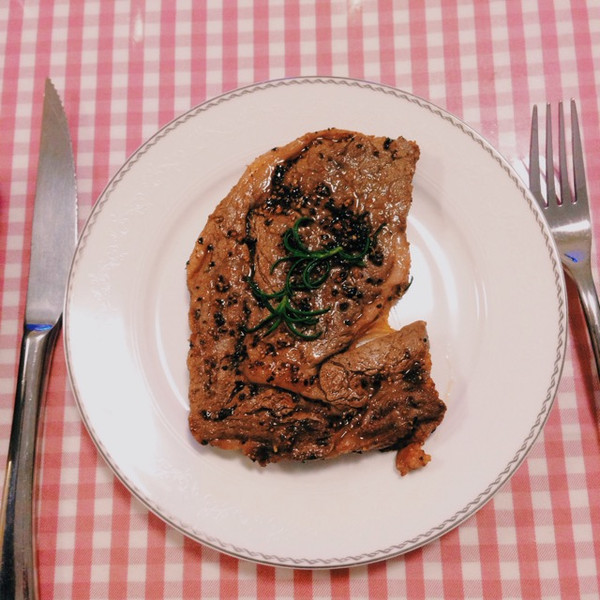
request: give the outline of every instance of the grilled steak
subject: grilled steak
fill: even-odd
[[[319,380],[328,402],[339,409],[356,411],[359,425],[351,432],[350,439],[343,438],[349,450],[338,442],[338,454],[349,451],[353,445],[360,450],[375,449],[401,449],[398,454],[396,464],[399,471],[404,474],[429,462],[429,456],[422,451],[421,446],[441,421],[445,413],[446,407],[439,397],[431,377],[431,360],[425,322],[417,321],[397,331],[373,340],[335,356],[324,363],[320,371]],[[368,447],[360,448],[361,443]],[[410,449],[409,453],[402,449]]]
[[[419,447],[442,420],[445,408],[436,391],[430,376],[431,365],[425,323],[419,321],[393,333],[337,355],[321,367],[320,379],[328,401],[316,401],[273,387],[239,383],[239,389],[226,402],[215,396],[190,411],[191,432],[202,442],[228,449],[239,449],[260,463],[274,462],[282,459],[305,460],[330,458],[353,452],[399,449],[412,444]]]
[[[261,465],[283,459],[303,460],[333,457],[347,452],[420,446],[443,417],[445,409],[429,376],[430,361],[423,322],[355,348],[350,348],[378,319],[385,318],[392,302],[399,298],[409,286],[410,254],[405,232],[412,191],[412,179],[419,152],[417,145],[402,138],[395,140],[332,129],[306,135],[281,148],[275,148],[255,160],[209,218],[188,262],[188,285],[191,300],[189,318],[191,333],[188,366],[190,374],[190,429],[198,441],[225,448],[238,448]],[[423,462],[416,451],[403,464]]]

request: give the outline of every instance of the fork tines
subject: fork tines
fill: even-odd
[[[546,104],[545,171],[545,198],[542,189],[539,144],[538,113],[537,105],[533,106],[532,117],[530,155],[530,188],[539,204],[543,207],[550,207],[557,204],[578,202],[587,205],[588,200],[587,193],[583,152],[576,103],[572,98],[570,102],[572,146],[572,168],[574,184],[574,194],[569,181],[569,174],[563,102],[559,102],[558,109],[558,132],[559,142],[558,171],[560,191],[560,198],[556,195],[555,176],[555,169],[553,160],[552,119],[551,104]]]

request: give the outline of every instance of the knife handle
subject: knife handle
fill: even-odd
[[[48,369],[60,327],[60,321],[54,327],[26,326],[22,341],[19,369],[4,488],[0,513],[0,533],[2,540],[0,559],[0,599],[33,600],[38,599],[37,574],[34,547],[33,509],[35,453],[39,418],[47,381]]]

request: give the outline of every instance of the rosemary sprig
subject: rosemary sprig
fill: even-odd
[[[254,272],[247,278],[253,295],[260,305],[268,310],[269,314],[254,327],[245,329],[249,334],[266,327],[265,336],[273,332],[283,323],[292,334],[304,340],[316,340],[323,334],[318,330],[313,333],[306,333],[300,329],[315,327],[318,323],[318,317],[330,311],[331,307],[313,310],[307,310],[294,305],[293,300],[296,293],[313,291],[322,286],[330,275],[333,258],[340,264],[365,266],[364,260],[370,250],[376,243],[376,238],[383,226],[380,226],[372,237],[367,236],[361,249],[353,252],[340,245],[312,250],[308,248],[302,239],[299,232],[300,227],[311,225],[314,220],[309,217],[299,217],[292,227],[287,229],[282,236],[282,241],[287,254],[274,262],[270,269],[271,275],[282,263],[290,263],[283,286],[280,290],[270,293],[263,291],[254,280]]]

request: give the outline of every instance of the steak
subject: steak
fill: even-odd
[[[337,454],[350,451],[353,445],[361,451],[373,449],[385,450],[400,449],[396,462],[397,469],[404,474],[429,462],[429,456],[423,452],[421,446],[441,421],[447,408],[439,397],[431,377],[431,360],[425,321],[417,321],[398,330],[334,356],[322,365],[319,377],[320,383],[329,404],[345,411],[356,411],[357,426],[352,428],[351,436],[340,434],[344,441],[338,440]]]
[[[410,254],[405,229],[412,196],[412,180],[419,155],[418,145],[403,138],[372,137],[349,131],[330,129],[305,135],[280,148],[275,148],[256,159],[210,217],[191,254],[186,273],[190,295],[189,323],[191,332],[188,365],[190,376],[190,430],[199,443],[240,450],[261,465],[285,459],[302,460],[332,457],[351,452],[408,448],[398,466],[402,473],[427,461],[420,446],[442,419],[445,408],[430,377],[430,361],[425,325],[422,321],[361,345],[356,344],[375,323],[385,319],[391,306],[409,287]]]

